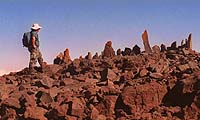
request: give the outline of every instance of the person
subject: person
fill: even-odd
[[[36,23],[32,25],[30,35],[31,35],[30,40],[30,41],[29,45],[28,50],[30,53],[30,58],[29,67],[30,73],[36,72],[36,70],[34,68],[38,60],[39,65],[41,66],[41,69],[42,71],[45,65],[45,62],[43,62],[43,58],[39,48],[39,38],[38,34],[41,28],[43,28],[38,24]]]

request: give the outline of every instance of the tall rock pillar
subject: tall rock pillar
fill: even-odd
[[[144,48],[146,53],[152,53],[152,50],[149,43],[147,30],[146,29],[142,35],[143,42]]]

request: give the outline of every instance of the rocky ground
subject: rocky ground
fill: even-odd
[[[196,120],[200,119],[200,54],[190,49],[183,47],[176,47],[175,42],[167,49],[161,45],[161,51],[158,46],[154,46],[151,53],[142,52],[140,53],[138,46],[135,52],[127,48],[125,51],[121,52],[118,49],[118,55],[113,55],[113,49],[111,50],[111,54],[93,57],[92,59],[90,54],[85,58],[81,57],[72,61],[68,58],[67,62],[59,61],[60,57],[56,57],[56,64],[48,65],[47,64],[42,73],[38,67],[36,72],[30,75],[27,68],[26,68],[21,71],[2,76],[0,78],[0,119],[5,120],[79,120],[130,120]],[[67,53],[64,54],[69,54],[69,49]]]

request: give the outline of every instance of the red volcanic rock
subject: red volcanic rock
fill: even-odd
[[[64,63],[70,63],[72,61],[70,57],[69,50],[70,49],[66,49],[64,52],[64,58],[63,59]]]
[[[117,55],[120,56],[122,53],[121,49],[118,49],[117,51]]]
[[[140,72],[140,77],[142,77],[146,76],[149,72],[148,70],[144,68],[144,70],[143,68]]]
[[[104,103],[107,108],[107,111],[106,116],[112,117],[113,119],[115,112],[115,104],[117,100],[118,96],[114,95],[108,95],[104,97]]]
[[[59,55],[57,55],[57,56],[54,60],[54,64],[60,64],[65,63],[66,64],[71,62],[72,61],[70,57],[69,50],[70,49],[66,49],[64,52],[64,56],[63,53],[59,53]]]
[[[34,68],[38,71],[30,75],[27,67],[21,71],[8,74],[0,77],[0,119],[5,120],[9,119],[12,120],[48,120],[83,120],[107,120],[165,120],[198,120],[200,115],[200,65],[200,54],[182,45],[177,47],[175,42],[167,49],[162,43],[160,51],[159,46],[155,46],[151,49],[149,44],[147,31],[145,31],[143,35],[144,44],[146,53],[140,51],[140,48],[136,45],[131,49],[127,47],[126,56],[122,56],[122,51],[119,50],[115,56],[111,41],[107,42],[104,50],[102,56],[95,55],[92,60],[89,53],[85,60],[84,58],[76,59],[71,62],[68,49],[66,49],[64,55],[62,54],[58,55],[55,64],[45,66],[41,72],[39,67]],[[188,39],[187,44],[190,43]]]
[[[153,52],[156,53],[160,53],[160,47],[158,45],[154,45],[152,48]]]
[[[43,120],[47,120],[48,119],[44,116],[47,111],[47,110],[44,109],[40,107],[32,107],[28,106],[27,108],[26,106],[26,111],[24,113],[24,118],[27,119]]]
[[[168,50],[176,50],[177,48],[177,42],[175,40],[171,45],[171,46],[166,49]]]
[[[192,34],[190,33],[188,37],[188,42],[186,46],[188,47],[186,48],[192,49]]]
[[[53,100],[49,93],[43,92],[44,91],[39,91],[36,95],[37,98],[40,105],[42,106],[46,106],[51,103],[53,102]]]
[[[102,81],[107,80],[114,80],[117,76],[113,70],[107,68],[105,69],[101,72],[101,80],[104,80]]]
[[[161,44],[161,52],[165,52],[167,50],[165,45],[163,44]]]
[[[147,30],[146,29],[142,35],[143,44],[145,49],[145,52],[148,53],[152,53],[152,52],[149,42]]]
[[[61,53],[60,52],[58,56],[57,54],[57,56],[54,60],[54,64],[62,64],[63,62],[64,55]]]
[[[78,98],[73,98],[72,101],[72,106],[71,104],[69,109],[72,111],[70,111],[70,115],[76,116],[82,118],[84,117],[84,112],[86,103],[85,103],[84,99]]]
[[[99,57],[98,53],[96,52],[94,56],[93,55],[92,59],[98,59]]]
[[[157,79],[162,79],[163,77],[164,76],[160,73],[150,73],[150,77]]]
[[[66,116],[69,109],[69,104],[65,103],[61,104],[57,103],[52,103],[54,104],[51,104],[52,109],[48,112],[52,115],[53,113],[56,114],[57,118],[61,117],[65,117]],[[50,115],[49,116],[50,118]]]
[[[182,64],[184,65],[179,65],[178,68],[181,72],[183,72],[190,68],[188,64]]]
[[[141,53],[140,47],[137,45],[135,45],[132,50],[133,53],[137,55]]]
[[[103,51],[102,56],[103,58],[108,57],[108,58],[111,57],[111,58],[115,56],[115,52],[113,48],[112,47],[112,43],[113,42],[109,41],[105,44],[105,47]]]
[[[7,99],[3,101],[3,104],[7,106],[12,107],[19,109],[21,107],[18,99],[16,98],[7,98]]]
[[[128,107],[131,114],[135,114],[135,113],[144,111],[146,112],[157,106],[161,104],[162,100],[162,99],[167,92],[167,89],[159,84],[155,82],[151,82],[150,84],[146,84],[133,87],[126,87],[122,93],[121,95],[124,106],[125,104]]]
[[[99,111],[93,106],[95,105],[90,104],[91,113],[90,118],[92,119],[96,119],[99,115]]]
[[[92,59],[92,55],[91,52],[87,52],[89,53],[85,56],[85,59],[87,59],[91,60]]]
[[[125,56],[129,56],[133,53],[132,52],[131,48],[126,47],[124,51],[122,51],[122,55]]]

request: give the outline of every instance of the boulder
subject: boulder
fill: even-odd
[[[78,98],[74,97],[73,99],[72,97],[72,102],[69,109],[70,109],[69,114],[75,116],[80,117],[78,118],[83,118],[85,116],[84,113],[86,103],[85,103],[84,99],[80,98]]]
[[[163,75],[160,73],[150,73],[150,77],[157,79],[163,79]]]
[[[102,56],[104,59],[106,57],[111,58],[115,56],[115,52],[113,48],[112,47],[112,43],[113,42],[109,41],[105,44],[105,47],[103,51]]]
[[[122,52],[121,49],[118,49],[117,51],[117,55],[120,56],[121,56]]]
[[[146,76],[149,72],[148,70],[144,68],[144,70],[143,68],[140,72],[140,77],[142,77]]]
[[[141,52],[140,47],[137,45],[135,45],[132,50],[132,52],[136,55],[140,54]]]
[[[115,72],[112,70],[108,68],[107,68],[103,70],[100,75],[101,75],[101,79],[102,81],[109,80],[113,81],[117,76]]]
[[[39,91],[36,95],[38,102],[40,106],[46,106],[44,107],[49,106],[47,105],[53,102],[53,99],[50,95],[50,94],[43,91]]]
[[[181,72],[185,72],[186,70],[190,68],[191,67],[187,64],[182,64],[184,65],[179,65],[178,68]]]
[[[18,99],[16,98],[15,98],[9,97],[11,98],[6,98],[8,99],[4,100],[2,104],[6,106],[11,107],[18,109],[22,108],[21,107],[21,106]]]
[[[59,53],[55,59],[54,60],[54,64],[62,64],[63,63],[63,59],[64,57],[63,53]]]
[[[48,111],[40,107],[32,107],[28,106],[27,108],[26,106],[26,109],[24,113],[24,118],[27,119],[42,120],[47,120],[46,116],[45,118],[45,113]]]
[[[124,51],[122,53],[123,56],[128,56],[132,54],[132,52],[131,48],[127,48],[127,46]]]
[[[194,70],[194,69],[198,69],[199,67],[197,63],[193,61],[189,61],[188,64],[190,68]]]
[[[167,50],[176,50],[177,48],[177,42],[175,40],[171,45],[170,47],[167,47]]]
[[[99,115],[99,111],[93,106],[95,105],[90,104],[91,114],[90,115],[90,119],[96,119]]]
[[[131,86],[125,87],[121,95],[122,103],[127,107],[123,108],[128,110],[124,110],[127,111],[131,112],[128,114],[134,114],[138,112],[141,112],[148,111],[157,106],[161,104],[162,103],[162,99],[167,92],[167,90],[165,86],[159,85],[161,84],[154,82],[150,82],[152,83],[142,85],[134,86],[136,87]]]
[[[167,50],[165,45],[163,44],[161,44],[161,52],[165,52]]]

